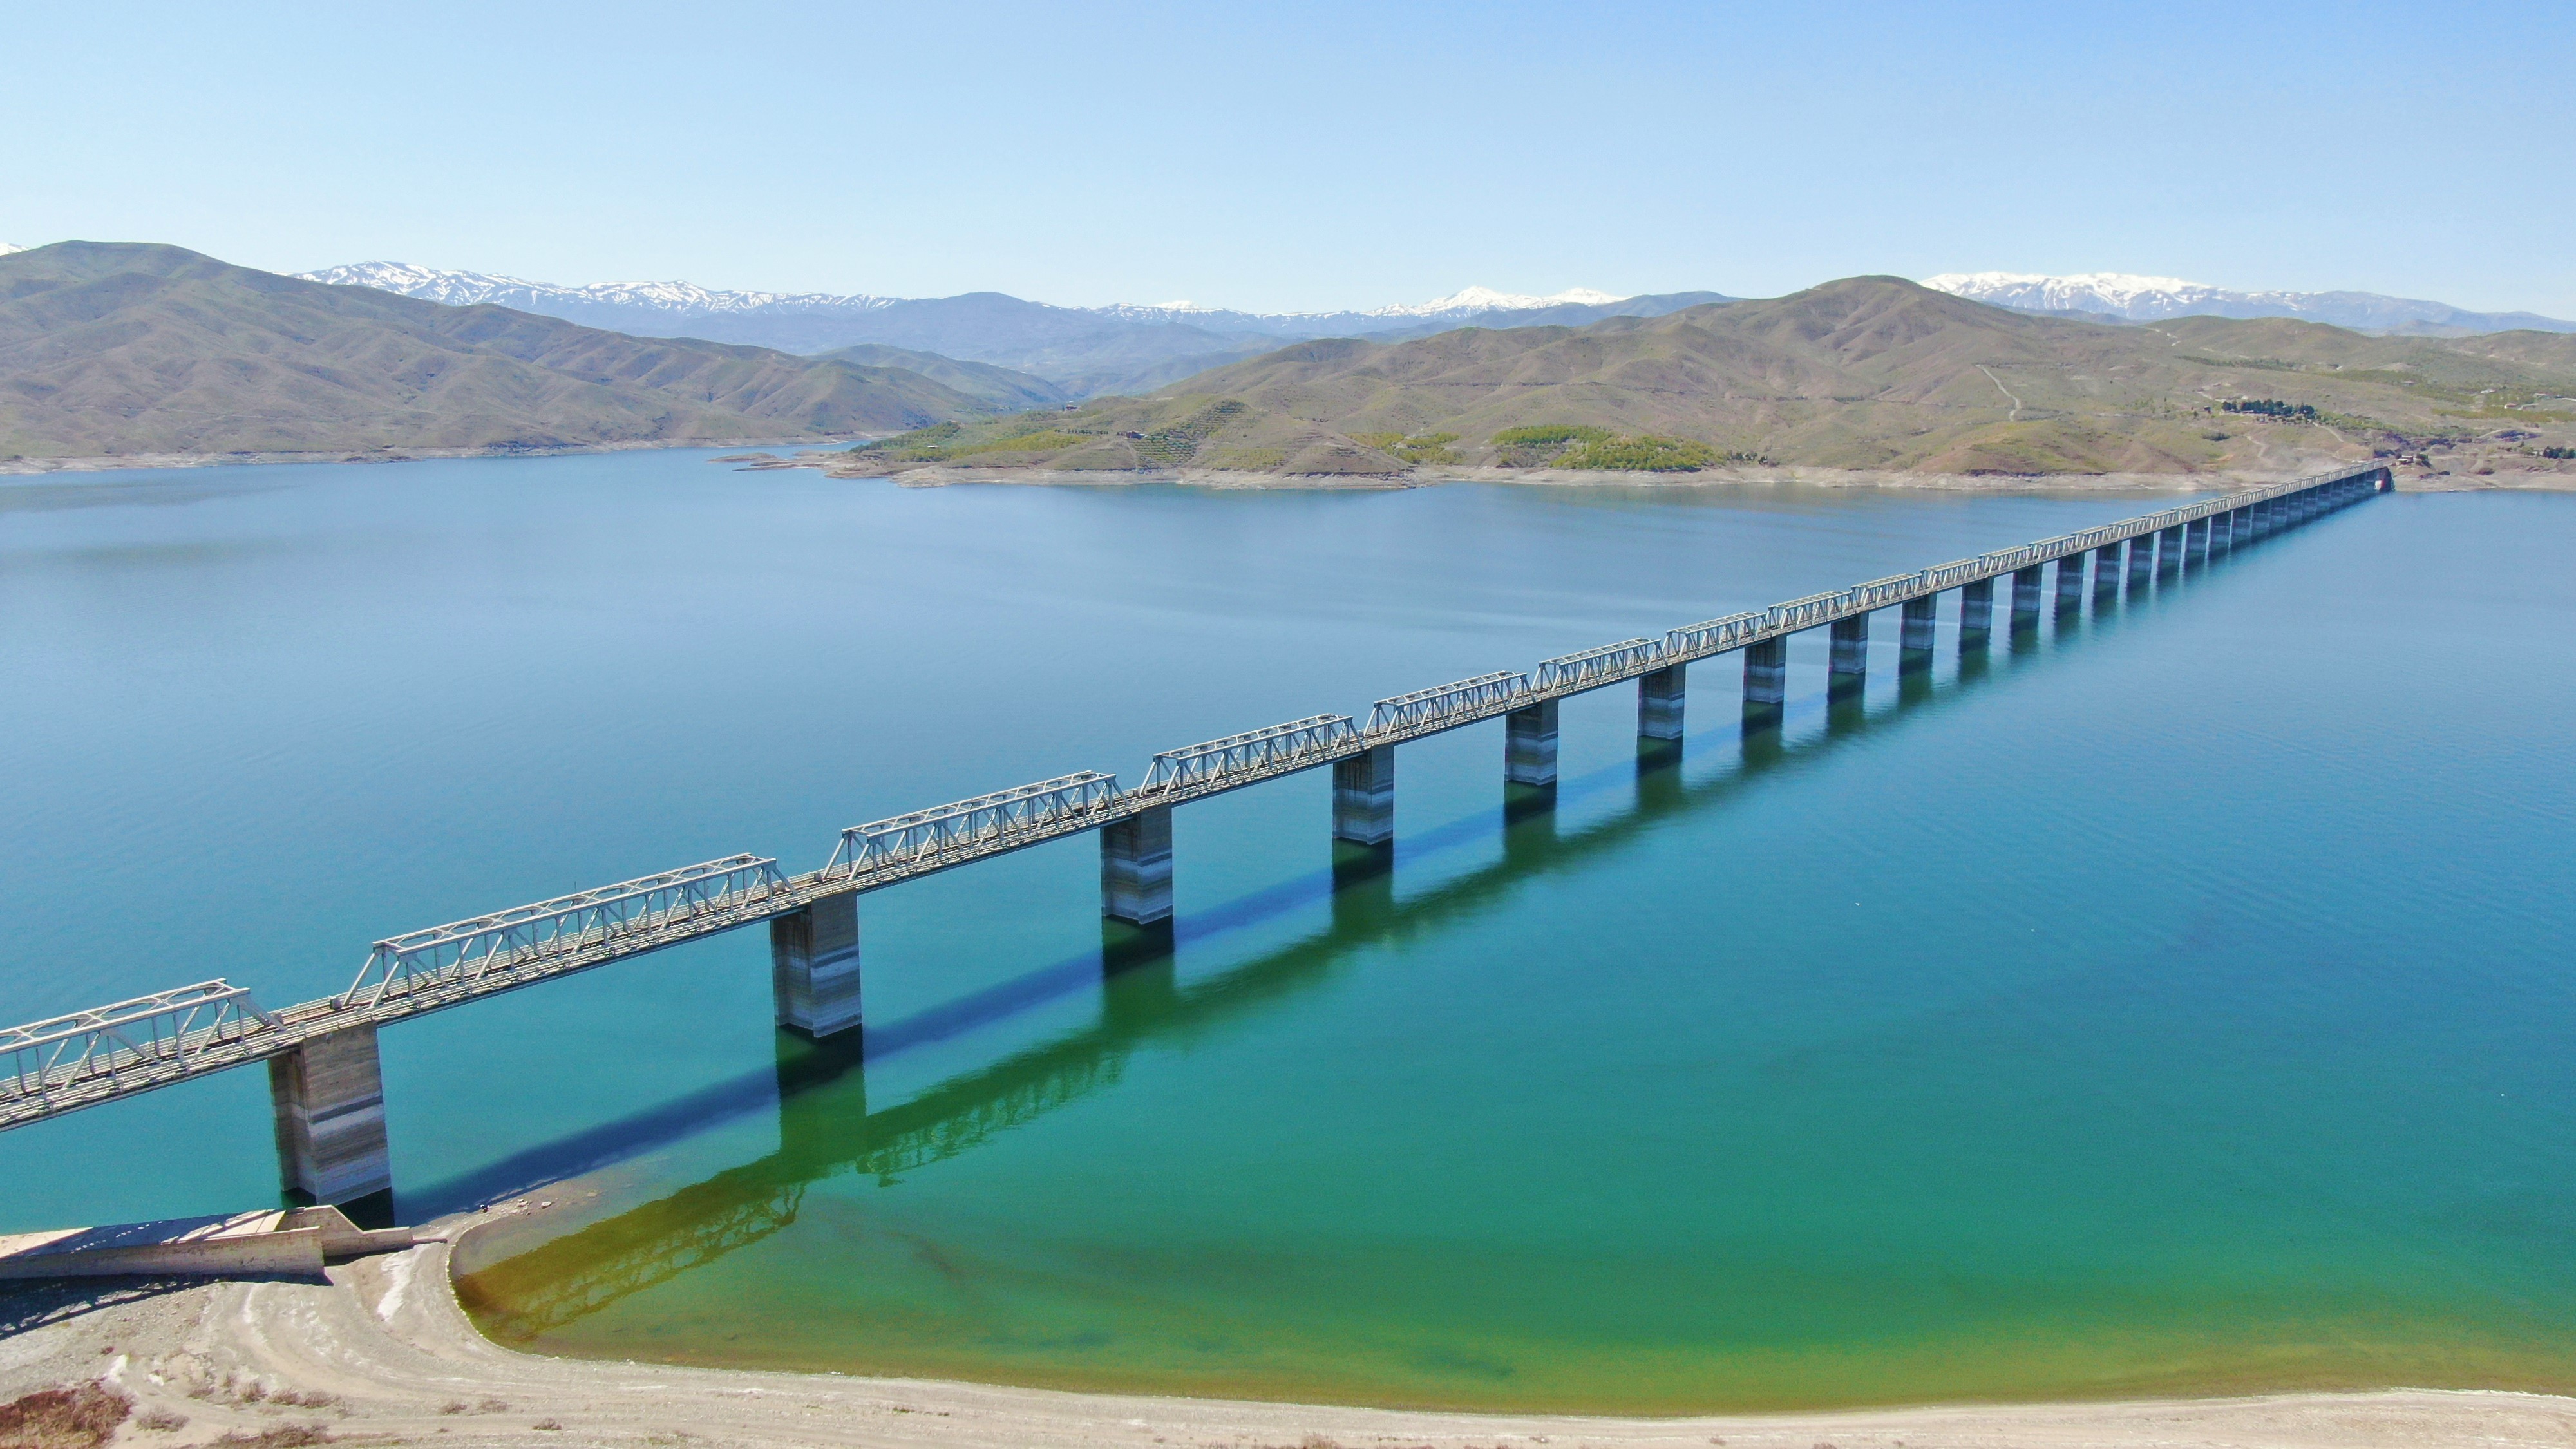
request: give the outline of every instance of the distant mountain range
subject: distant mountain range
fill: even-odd
[[[327,286],[236,266],[174,246],[65,242],[0,256],[0,461],[163,454],[395,455],[406,451],[515,452],[625,444],[820,439],[983,415],[995,405],[912,371],[689,339],[644,339],[494,306],[452,307],[360,288]]]
[[[2288,467],[2317,452],[2399,451],[2481,435],[2526,455],[2576,442],[2576,331],[2509,330],[2468,337],[2378,336],[2286,317],[2169,316],[2140,326],[2107,309],[2213,308],[2229,298],[2136,279],[2019,279],[2018,311],[1888,277],[1852,278],[1772,301],[1461,295],[1414,307],[1331,314],[1247,314],[1192,307],[1065,309],[988,293],[929,301],[711,293],[674,285],[579,289],[592,306],[643,311],[693,327],[742,319],[868,322],[896,340],[847,343],[822,356],[689,337],[638,336],[484,301],[450,274],[380,274],[468,305],[259,272],[173,246],[68,242],[0,255],[0,471],[137,455],[368,457],[909,433],[849,458],[853,469],[955,464],[1076,471],[1193,468],[1291,473],[1373,473],[1476,464],[1587,469],[1704,465],[1722,459],[1946,472],[2070,473]],[[1081,400],[1114,365],[1130,376],[1174,378],[1153,395]],[[1032,356],[1075,379],[1065,383],[973,357]],[[1346,332],[1374,326],[1377,338],[1265,336],[1259,327]]]
[[[935,299],[718,291],[680,282],[559,285],[489,274],[374,261],[301,274],[306,281],[366,287],[453,306],[493,304],[641,336],[690,336],[812,354],[872,344],[1009,368],[1041,378],[1071,398],[1145,390],[1297,340],[1329,336],[1396,338],[1471,326],[1583,325],[1614,315],[1655,316],[1728,297],[1706,292],[1623,298],[1581,288],[1547,297],[1511,295],[1476,286],[1432,302],[1362,311],[1253,313],[1179,304],[1058,307],[988,291]]]
[[[1925,279],[1925,286],[1991,304],[2038,312],[2074,312],[2140,323],[2192,315],[2238,318],[2291,317],[2367,332],[2403,335],[2460,336],[2516,330],[2576,332],[2576,323],[2526,313],[2475,313],[2442,303],[2359,292],[2236,291],[2173,278],[2104,273],[2055,276],[1998,272],[1944,274]]]
[[[2507,443],[2559,445],[2576,434],[2558,400],[2576,392],[2576,336],[2522,331],[2473,338],[2377,337],[2280,318],[2184,317],[2149,328],[1988,306],[1889,276],[1836,280],[1784,298],[1699,307],[1656,318],[1611,317],[1581,329],[1465,329],[1391,343],[1312,338],[1175,384],[1150,397],[1101,398],[1074,410],[963,423],[856,449],[834,467],[845,475],[891,475],[917,468],[1075,472],[1181,468],[1262,473],[1388,475],[1486,465],[1588,470],[1701,468],[1729,460],[1856,469],[2019,475],[2285,470],[2490,434]]]

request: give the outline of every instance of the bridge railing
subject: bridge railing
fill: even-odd
[[[1829,621],[1847,609],[1852,591],[1845,589],[1814,594],[1772,605],[1767,612],[1768,628],[1775,632],[1793,631]]]
[[[1115,776],[1093,771],[1079,772],[845,829],[823,876],[841,878],[995,844],[1013,835],[1051,828],[1071,819],[1089,817],[1116,803],[1122,794]]]
[[[1886,577],[1861,583],[1846,591],[1851,597],[1853,606],[1861,608],[1877,608],[1900,602],[1922,591],[1923,579],[1919,572]]]
[[[1261,776],[1307,765],[1344,751],[1358,741],[1358,732],[1349,716],[1330,714],[1309,717],[1160,753],[1154,756],[1140,791],[1169,791],[1215,784],[1240,776]]]
[[[220,978],[0,1031],[0,1056],[7,1060],[7,1075],[0,1078],[0,1105],[36,1100],[81,1084],[127,1077],[160,1077],[186,1073],[196,1059],[262,1029],[277,1029],[279,1020],[258,1006],[250,992]]]
[[[1532,678],[1536,691],[1577,690],[1594,683],[1621,678],[1659,660],[1662,647],[1647,638],[1634,638],[1540,661]]]
[[[1375,701],[1364,733],[1371,737],[1428,730],[1458,719],[1481,718],[1527,699],[1532,692],[1531,680],[1525,672],[1499,671]]]
[[[1663,646],[1666,655],[1676,659],[1726,651],[1739,647],[1766,629],[1768,615],[1763,612],[1745,612],[1682,626],[1668,631]]]
[[[727,857],[378,941],[348,990],[332,1001],[338,1009],[373,1008],[431,985],[476,982],[493,970],[604,944],[622,937],[676,927],[691,918],[786,890],[773,858],[745,855]]]

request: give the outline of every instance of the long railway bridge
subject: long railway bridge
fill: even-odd
[[[1641,740],[1681,739],[1688,665],[1734,652],[1743,655],[1742,709],[1750,722],[1775,716],[1784,704],[1789,636],[1815,628],[1830,631],[1829,691],[1840,695],[1864,683],[1870,616],[1900,610],[1901,669],[1929,663],[1940,595],[1956,592],[1960,650],[1989,647],[1998,581],[2009,577],[2011,623],[2036,623],[2053,582],[2061,607],[2095,593],[2188,567],[2393,487],[2389,470],[2374,463],[2195,503],[1669,630],[1661,640],[1634,638],[1374,702],[1367,720],[1321,714],[1160,753],[1136,786],[1087,770],[848,828],[821,869],[790,876],[770,856],[735,855],[380,940],[340,994],[270,1011],[246,988],[215,979],[0,1031],[0,1131],[254,1062],[268,1062],[282,1184],[291,1193],[346,1206],[392,1189],[376,1032],[416,1016],[759,922],[768,924],[778,1024],[821,1039],[860,1027],[859,895],[1084,831],[1099,834],[1104,917],[1166,931],[1172,911],[1172,810],[1201,799],[1311,769],[1333,769],[1332,837],[1380,849],[1393,839],[1396,747],[1498,717],[1505,723],[1504,778],[1515,785],[1555,784],[1559,707],[1567,697],[1634,681]]]

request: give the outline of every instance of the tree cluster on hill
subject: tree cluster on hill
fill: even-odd
[[[2311,404],[2292,404],[2276,399],[2241,399],[2224,401],[2219,405],[2224,412],[2258,415],[2306,421],[2316,419],[2319,410]]]

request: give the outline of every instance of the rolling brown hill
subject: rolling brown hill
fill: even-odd
[[[1614,466],[1642,454],[1618,440],[1677,440],[1661,457],[1951,473],[2067,474],[2273,468],[2521,426],[2542,434],[2576,421],[2576,404],[2541,403],[2576,391],[2576,337],[2522,333],[2453,339],[2380,338],[2301,321],[2199,318],[2125,326],[2007,311],[1883,276],[1833,282],[1785,298],[1703,306],[1656,318],[1613,318],[1580,328],[1465,329],[1401,343],[1312,340],[1188,379],[1147,399],[1103,399],[1077,412],[996,420],[910,446],[877,447],[850,460],[851,471],[883,471],[945,457],[1058,469],[1188,466],[1300,473],[1398,472],[1416,464]],[[1556,444],[1514,443],[1508,429],[1592,430]],[[2288,418],[2226,411],[2228,402],[2279,402]]]
[[[359,287],[329,286],[236,266],[173,246],[69,242],[0,257],[0,460],[143,454],[344,453],[383,449],[532,450],[624,443],[817,438],[989,415],[992,406],[911,372],[685,339],[637,338],[492,306],[448,307]]]

